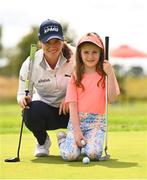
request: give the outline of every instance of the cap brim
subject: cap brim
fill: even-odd
[[[84,43],[89,42],[94,44],[100,48],[103,49],[103,46],[102,45],[95,42],[89,40],[85,40],[85,41],[80,42],[77,47]]]
[[[64,40],[63,36],[47,36],[49,37],[45,37],[45,38],[41,40],[41,42],[46,43],[50,40],[53,39],[58,39],[62,41],[64,41]]]

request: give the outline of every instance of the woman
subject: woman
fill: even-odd
[[[69,115],[69,111],[68,107],[64,102],[66,92],[67,84],[70,78],[73,68],[73,53],[71,49],[64,41],[62,26],[56,21],[48,19],[41,24],[39,30],[38,36],[41,43],[42,48],[36,52],[34,61],[32,69],[32,74],[30,82],[30,87],[31,87],[29,95],[25,98],[25,81],[27,74],[29,66],[29,56],[24,62],[20,70],[19,81],[19,85],[17,97],[17,101],[24,110],[24,121],[26,126],[33,134],[37,138],[37,143],[35,151],[35,157],[45,156],[49,156],[49,148],[51,144],[51,141],[47,133],[47,130],[52,130],[60,128],[66,128],[68,123]],[[28,104],[30,108],[25,108]]]

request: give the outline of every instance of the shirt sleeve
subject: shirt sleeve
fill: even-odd
[[[76,86],[74,77],[72,76],[68,84],[67,89],[65,101],[66,103],[73,102],[77,102],[77,87]]]

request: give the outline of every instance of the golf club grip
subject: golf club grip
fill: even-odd
[[[25,86],[26,92],[29,92],[30,88],[29,90],[30,82],[32,74],[33,62],[35,58],[35,53],[37,49],[37,48],[36,44],[31,44],[30,54],[30,58],[29,62],[30,60],[29,64],[27,78],[25,81]]]
[[[108,60],[109,60],[109,36],[106,36],[105,39],[105,59]]]
[[[31,44],[30,56],[30,60],[33,61],[35,58],[35,53],[37,49],[37,48],[36,44]]]

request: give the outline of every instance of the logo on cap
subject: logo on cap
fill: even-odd
[[[55,32],[53,31],[58,32],[59,31],[58,26],[52,26],[54,25],[50,26],[44,27],[44,34],[48,33],[49,32]]]

